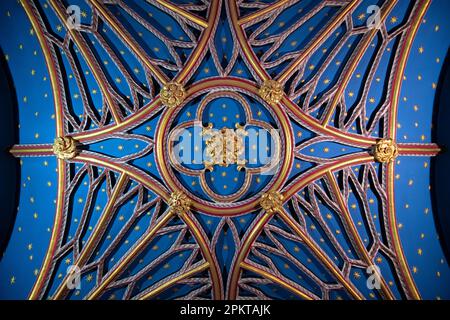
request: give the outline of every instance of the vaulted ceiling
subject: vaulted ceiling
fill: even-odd
[[[0,2],[0,45],[3,63],[1,87],[3,118],[2,147],[9,150],[0,158],[5,178],[2,186],[2,256],[0,262],[0,299],[233,299],[246,298],[301,299],[450,299],[450,269],[445,256],[449,230],[443,188],[434,165],[445,157],[446,116],[438,106],[446,101],[445,63],[449,42],[448,0],[280,0],[239,1],[229,0],[85,0],[13,0]],[[184,164],[173,160],[174,134],[182,129],[188,137],[209,135],[213,129],[223,129],[183,154],[195,157],[206,152],[212,159]],[[279,136],[279,148],[264,144],[268,157],[278,156],[269,168],[259,157],[237,158],[255,148],[247,134],[256,129]],[[217,157],[215,146],[226,147],[227,138],[237,142],[238,148]],[[80,25],[73,25],[73,15],[79,13]],[[371,286],[375,275],[380,286]],[[436,135],[437,122],[443,133]],[[79,286],[70,286],[79,278]]]

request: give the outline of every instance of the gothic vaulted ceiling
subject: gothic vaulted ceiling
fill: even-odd
[[[9,0],[0,2],[0,44],[2,59],[2,148],[9,150],[1,161],[5,177],[2,188],[2,255],[0,263],[0,299],[441,299],[450,298],[450,270],[445,254],[449,231],[441,217],[433,177],[433,166],[445,153],[435,134],[439,96],[449,42],[448,0],[261,0],[257,1],[235,0]],[[179,161],[177,154],[193,161]]]

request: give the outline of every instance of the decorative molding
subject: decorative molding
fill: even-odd
[[[69,136],[65,136],[67,137],[59,137],[55,138],[53,146],[53,152],[57,157],[57,158],[65,160],[72,159],[79,153],[79,151],[77,147],[79,143],[78,141],[73,138]]]
[[[279,103],[284,94],[282,85],[278,82],[274,80],[266,80],[262,85],[259,90],[259,94],[268,104],[273,105]]]
[[[181,105],[185,98],[186,94],[184,87],[180,84],[176,82],[170,82],[163,86],[160,93],[160,98],[162,102],[165,106],[170,108],[174,108],[180,105]]]
[[[280,210],[282,206],[284,200],[284,196],[280,193],[276,191],[269,191],[261,196],[260,203],[261,207],[268,213],[273,213]]]
[[[191,206],[191,201],[186,194],[180,191],[176,191],[172,193],[170,198],[169,201],[170,210],[175,213],[177,214],[181,214],[185,213],[189,211]]]
[[[396,143],[391,139],[381,139],[374,145],[372,149],[373,155],[376,161],[382,163],[388,163],[393,161],[398,155],[398,148]]]
[[[207,170],[213,171],[214,165],[224,166],[226,167],[232,164],[238,164],[238,170],[243,169],[246,163],[242,156],[245,152],[244,137],[247,133],[237,123],[237,129],[222,128],[221,130],[214,130],[211,123],[208,127],[203,130],[202,135],[207,136],[205,152],[208,159],[203,162]]]

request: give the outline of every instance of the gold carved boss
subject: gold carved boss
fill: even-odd
[[[372,151],[374,157],[377,162],[384,163],[388,163],[394,160],[398,155],[398,148],[394,141],[391,139],[381,139],[375,144]]]
[[[160,95],[161,102],[166,106],[170,108],[173,108],[178,106],[183,102],[186,95],[186,93],[184,87],[180,84],[176,82],[170,82],[166,84],[165,84],[161,90]]]
[[[75,157],[78,153],[77,144],[78,146],[78,141],[73,138],[69,136],[65,136],[67,137],[57,137],[54,141],[53,148],[53,153],[60,159],[71,159]]]
[[[207,170],[213,171],[213,165],[226,166],[233,164],[238,164],[238,170],[242,169],[245,164],[245,160],[242,157],[245,151],[244,140],[246,133],[244,129],[238,125],[236,130],[225,128],[218,130],[213,129],[211,124],[203,130],[202,135],[207,136],[205,152],[207,160],[203,162]]]
[[[266,80],[262,85],[259,90],[259,94],[268,104],[273,105],[278,103],[281,99],[283,95],[283,89],[282,85],[278,82],[274,80]]]

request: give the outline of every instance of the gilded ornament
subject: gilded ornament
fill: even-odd
[[[259,95],[268,103],[272,105],[277,104],[281,99],[283,95],[283,89],[282,85],[278,82],[274,80],[266,80],[260,88],[259,91]]]
[[[204,163],[206,169],[212,171],[214,165],[224,166],[226,167],[231,164],[238,164],[238,170],[241,170],[245,165],[245,161],[242,157],[245,150],[244,141],[243,137],[247,134],[242,127],[238,126],[236,130],[225,128],[218,130],[213,129],[211,125],[203,130],[202,135],[207,136],[205,152],[207,159]]]
[[[373,147],[373,155],[376,161],[382,163],[388,163],[394,160],[398,155],[398,148],[394,141],[391,139],[380,139]]]
[[[281,209],[284,200],[284,196],[280,193],[276,191],[269,191],[269,192],[262,195],[260,200],[260,204],[263,209],[268,213],[273,213]]]
[[[53,149],[53,153],[60,159],[71,159],[75,157],[78,153],[79,150],[77,149],[78,141],[73,138],[69,136],[65,136],[67,137],[58,137],[54,140]]]
[[[169,202],[170,210],[175,213],[180,214],[187,212],[190,209],[191,205],[191,201],[187,196],[186,194],[180,191],[176,191],[171,194],[171,196]]]
[[[165,84],[162,89],[160,93],[160,98],[163,104],[169,108],[173,108],[179,106],[184,100],[186,94],[185,90],[181,84],[174,82],[170,82],[166,84]]]

